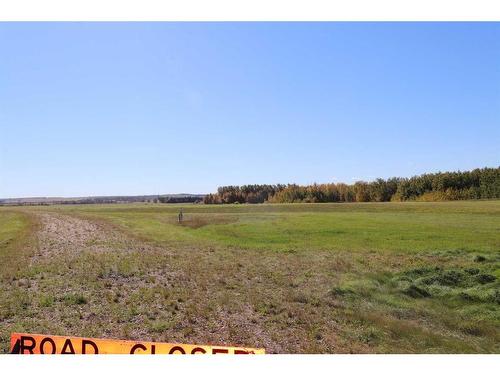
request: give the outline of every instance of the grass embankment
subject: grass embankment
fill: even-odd
[[[10,332],[5,329],[7,320],[16,320],[26,315],[26,309],[29,308],[29,302],[30,298],[23,282],[19,283],[17,277],[21,273],[28,267],[28,262],[34,246],[32,235],[37,223],[29,216],[21,212],[6,210],[0,210],[0,339],[2,343],[8,343],[10,339]]]
[[[53,211],[109,223],[121,231],[154,246],[154,250],[138,249],[96,253],[83,251],[69,258],[53,258],[20,272],[17,278],[39,279],[40,288],[34,292],[24,312],[19,311],[15,323],[20,328],[57,333],[190,342],[261,346],[272,352],[500,352],[500,200],[437,203],[323,204],[201,206],[193,205],[98,205],[31,208],[27,211]],[[180,206],[184,209],[184,221],[181,225],[176,222]],[[43,318],[52,316],[57,308],[59,320]],[[30,319],[30,313],[42,316],[41,320]]]
[[[0,269],[0,278],[4,280],[14,277],[17,272],[25,266],[32,247],[32,234],[36,225],[33,219],[21,212],[4,210],[0,210],[0,264],[2,265]]]

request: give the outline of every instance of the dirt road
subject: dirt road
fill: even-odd
[[[38,245],[36,255],[39,257],[54,257],[64,254],[68,256],[74,256],[82,252],[90,252],[94,253],[114,251],[115,252],[128,252],[145,250],[146,248],[151,249],[151,245],[148,245],[133,239],[109,225],[78,217],[49,212],[42,212],[36,214],[40,222],[40,228],[37,234]]]

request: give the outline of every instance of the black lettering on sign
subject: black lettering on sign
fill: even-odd
[[[178,351],[182,354],[186,354],[183,348],[179,346],[174,346],[174,348],[173,346],[169,352],[169,354],[174,354],[174,352]]]
[[[251,354],[248,351],[244,350],[235,349],[234,354]]]
[[[155,347],[155,345],[151,345],[151,354],[155,354],[156,345]]]
[[[217,353],[227,354],[228,352],[228,350],[227,349],[217,348],[213,348],[212,350],[212,354],[219,354]]]
[[[138,349],[147,350],[147,349],[144,345],[140,344],[135,344],[131,349],[130,354],[135,354],[135,351]]]
[[[20,354],[20,339],[17,339],[14,345],[10,354]]]
[[[93,347],[94,353],[92,354],[98,354],[98,348],[96,344],[93,341],[89,340],[84,340],[86,339],[82,340],[82,354],[87,354],[86,350],[86,346],[89,345]]]
[[[50,338],[48,337],[46,337],[41,341],[40,346],[40,353],[43,354],[55,354],[56,352],[56,345],[54,341]],[[50,343],[51,349],[51,351],[47,353],[45,351],[45,343],[48,343],[46,342]]]
[[[198,354],[196,353],[204,354],[206,353],[205,349],[204,349],[200,347],[196,347],[192,349],[191,354]]]
[[[34,352],[33,351],[36,345],[36,343],[33,337],[27,336],[21,336],[20,341],[20,353],[23,354],[25,350],[28,350],[30,354],[34,354]],[[25,341],[30,341],[31,343],[29,346],[25,344]]]
[[[62,354],[75,354],[75,351],[72,343],[70,339],[66,339],[62,348],[61,353]],[[69,348],[69,351],[66,350]]]

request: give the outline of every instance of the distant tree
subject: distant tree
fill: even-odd
[[[280,203],[291,203],[304,202],[308,203],[321,202],[374,202],[420,200],[437,201],[443,200],[500,198],[500,168],[484,168],[470,171],[445,172],[402,178],[393,177],[386,180],[379,178],[371,182],[359,181],[352,185],[342,183],[316,184],[302,186],[295,184],[224,186],[218,188],[217,193],[206,195],[203,201],[207,204],[234,203],[261,203],[265,202]]]

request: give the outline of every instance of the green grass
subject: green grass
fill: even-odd
[[[171,205],[163,208],[157,205],[97,206],[81,206],[76,209],[61,208],[79,213],[84,212],[96,217],[108,219],[139,236],[166,243],[189,243],[212,244],[250,249],[258,249],[284,251],[295,250],[364,250],[416,252],[448,251],[453,250],[472,252],[491,252],[500,248],[499,228],[500,220],[500,204],[496,201],[469,202],[353,204],[298,204],[268,205],[194,206]],[[179,226],[176,222],[176,213],[180,207],[184,209],[186,226]],[[194,229],[188,224],[193,221],[197,223]]]
[[[6,323],[10,320],[24,319],[28,315],[25,310],[30,307],[31,297],[26,289],[30,280],[24,280],[17,285],[17,275],[26,269],[29,257],[32,253],[33,241],[32,234],[36,227],[36,223],[25,213],[13,210],[0,209],[0,339],[3,351],[7,349],[10,338],[10,333],[5,329]]]
[[[0,210],[0,250],[2,255],[6,254],[6,248],[18,238],[27,226],[25,217],[21,213],[15,212],[10,211]]]
[[[9,210],[0,210],[0,264],[2,265],[0,271],[0,278],[9,278],[13,276],[23,264],[29,252],[28,250],[31,232],[35,227],[34,223],[26,213]]]
[[[416,203],[233,205],[220,206],[143,204],[34,207],[18,209],[25,214],[48,210],[108,223],[123,233],[155,246],[151,251],[108,254],[82,253],[70,259],[52,259],[42,264],[28,266],[18,271],[16,279],[37,280],[39,288],[31,296],[20,286],[2,296],[14,305],[0,313],[9,318],[9,328],[44,329],[56,333],[193,342],[264,346],[271,352],[335,352],[458,353],[500,352],[500,201],[464,201],[460,202]],[[24,217],[12,209],[7,215],[0,211],[11,228]],[[184,209],[184,224],[176,223],[179,207]],[[46,317],[57,310],[58,322]],[[39,322],[32,319],[39,311],[44,317]]]

